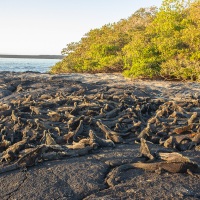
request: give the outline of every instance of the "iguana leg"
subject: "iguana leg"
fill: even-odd
[[[160,166],[159,168],[155,170],[155,173],[159,174],[159,175],[163,173],[164,171]]]

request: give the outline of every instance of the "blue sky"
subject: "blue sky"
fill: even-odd
[[[60,53],[67,43],[80,41],[81,37],[90,30],[94,28],[99,28],[105,24],[116,22],[122,19],[128,18],[130,16],[137,10],[142,7],[147,7],[155,5],[155,6],[160,7],[162,0],[105,0],[0,0],[0,54],[4,53],[7,54],[47,54],[51,55]]]

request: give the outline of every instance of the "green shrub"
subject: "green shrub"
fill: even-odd
[[[200,81],[200,62],[188,61],[190,60],[184,59],[179,60],[177,59],[172,59],[162,63],[161,68],[160,75],[166,78],[172,79],[185,80]]]
[[[192,80],[200,81],[200,0],[193,0],[192,3],[188,0],[164,0],[159,10],[154,7],[144,9],[144,8],[138,10],[130,17],[126,20],[120,20],[119,22],[105,25],[98,29],[94,29],[85,34],[83,38],[78,42],[68,44],[62,51],[66,56],[63,60],[51,68],[50,73],[57,73],[75,72],[82,73],[87,72],[91,73],[102,72],[122,72],[125,76],[133,78],[154,78],[161,77],[165,79]]]

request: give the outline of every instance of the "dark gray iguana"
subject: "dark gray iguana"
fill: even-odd
[[[42,153],[46,150],[46,146],[44,145],[40,145],[24,155],[15,162],[13,164],[5,165],[1,165],[0,168],[0,174],[3,173],[14,170],[22,168],[24,168],[36,165],[38,161],[41,157]]]
[[[28,167],[34,166],[38,164],[36,163],[46,160],[53,160],[60,159],[64,157],[73,157],[82,156],[88,154],[88,152],[92,150],[94,148],[91,146],[86,146],[85,148],[73,150],[68,149],[66,146],[54,145],[47,145],[43,144],[45,145],[40,145],[33,149],[29,152],[24,155],[15,162],[12,164],[0,165],[0,174],[18,169],[22,169]]]
[[[159,156],[161,160],[158,160],[154,162],[141,162],[125,164],[122,165],[113,169],[108,175],[106,181],[108,185],[112,187],[113,186],[117,184],[118,184],[117,179],[117,177],[119,177],[121,172],[124,172],[130,169],[135,169],[137,168],[142,169],[146,171],[160,172],[163,170],[172,173],[200,173],[200,168],[197,163],[191,161],[188,157],[184,157],[184,156],[178,153],[174,152],[170,153],[159,153]],[[141,145],[140,150],[141,154],[144,154],[148,157],[150,151],[149,150],[147,144],[144,145],[145,141],[141,141]]]

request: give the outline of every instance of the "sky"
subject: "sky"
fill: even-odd
[[[155,6],[160,7],[162,0],[0,0],[0,54],[9,54],[28,55],[32,54],[37,55],[57,55],[61,54],[61,50],[70,42],[76,42],[80,41],[84,34],[95,28],[99,28],[106,24],[116,22],[122,19],[126,19],[130,16],[137,10],[142,7],[146,7]]]

